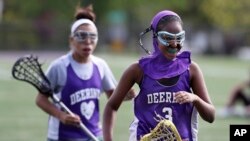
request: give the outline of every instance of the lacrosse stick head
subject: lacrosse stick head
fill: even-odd
[[[173,123],[169,120],[164,119],[166,120],[161,120],[153,130],[149,133],[143,136],[140,141],[182,141],[182,140],[178,132],[178,131]]]
[[[38,61],[38,57],[31,55],[27,55],[18,59],[14,64],[12,68],[12,75],[15,79],[29,83],[33,85],[39,92],[48,96],[51,96],[52,92],[52,91],[49,80],[47,79],[42,70],[41,65]]]

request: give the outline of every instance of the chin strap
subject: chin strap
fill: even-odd
[[[143,46],[142,39],[143,36],[148,32],[152,30],[152,27],[151,26],[149,27],[142,32],[140,33],[139,38],[139,44],[142,49],[148,54],[151,54],[151,52]]]

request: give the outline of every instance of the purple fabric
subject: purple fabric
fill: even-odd
[[[181,135],[182,139],[188,139],[188,141],[193,141],[192,136],[193,138],[193,133],[195,134],[192,129],[191,124],[192,124],[197,122],[195,118],[197,113],[193,112],[193,107],[194,107],[192,103],[179,104],[174,100],[174,96],[176,92],[180,91],[184,91],[191,92],[190,87],[190,76],[188,70],[181,74],[176,83],[170,86],[163,86],[158,82],[151,78],[146,75],[143,76],[143,79],[140,85],[140,91],[134,100],[134,113],[138,122],[137,126],[135,127],[134,124],[131,124],[130,128],[137,128],[136,131],[137,137],[137,141],[142,136],[150,132],[158,123],[155,119],[160,119],[156,115],[156,113],[162,117],[169,119],[171,116],[173,122]],[[167,107],[172,111],[170,117],[169,113],[163,110]],[[141,110],[145,108],[147,110]],[[192,127],[195,128],[195,126]]]
[[[98,67],[94,64],[93,65],[93,73],[90,79],[86,80],[84,80],[78,77],[70,64],[67,68],[67,80],[65,86],[62,91],[61,99],[64,104],[71,110],[76,114],[80,116],[81,120],[86,127],[95,135],[98,136],[102,135],[102,131],[100,127],[99,126],[100,119],[99,110],[99,103],[98,99],[100,98],[101,93],[100,93],[102,88],[101,85],[101,77],[99,73]],[[79,128],[72,126],[65,125],[60,123],[59,126],[59,138],[60,140],[69,139],[89,139],[89,136],[85,133]],[[75,98],[71,97],[75,95]]]
[[[145,74],[154,79],[168,78],[176,76],[182,73],[186,70],[187,70],[191,62],[190,57],[190,52],[184,52],[180,54],[178,54],[176,58],[174,60],[170,60],[165,57],[161,52],[158,47],[157,38],[152,37],[153,41],[154,52],[150,55],[146,57],[144,57],[139,60],[139,64]],[[179,17],[176,13],[168,10],[165,10],[160,12],[155,15],[151,22],[152,30],[155,31],[157,26],[160,19],[166,16],[174,15]]]
[[[154,17],[151,22],[151,25],[153,29],[153,31],[156,31],[157,26],[161,18],[165,17],[166,16],[174,15],[180,18],[175,12],[167,10],[163,10],[165,11],[162,11],[156,14]],[[158,48],[157,38],[153,38],[154,53],[152,54],[158,54],[160,52]]]

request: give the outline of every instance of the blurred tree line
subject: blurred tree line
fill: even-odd
[[[250,0],[240,0],[236,2],[232,0],[182,0],[159,0],[155,1],[149,0],[108,0],[104,1],[100,0],[18,0],[0,0],[0,6],[4,7],[0,11],[0,49],[13,49],[17,50],[32,49],[68,49],[68,38],[71,24],[74,20],[73,16],[77,5],[85,6],[92,4],[97,17],[96,23],[98,27],[100,36],[100,40],[99,44],[103,45],[107,44],[111,44],[113,38],[112,34],[123,34],[125,39],[122,41],[125,46],[135,46],[139,33],[149,26],[151,20],[156,13],[161,10],[168,9],[175,11],[181,16],[184,22],[185,30],[187,30],[187,41],[190,47],[195,46],[193,37],[198,36],[198,32],[204,33],[209,41],[206,45],[205,53],[217,53],[232,54],[240,47],[250,45],[250,19],[248,14],[250,13]],[[215,35],[219,35],[220,43],[213,43],[213,41],[218,40]]]

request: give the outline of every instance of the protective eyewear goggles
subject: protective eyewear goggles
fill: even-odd
[[[176,43],[179,44],[182,46],[185,39],[185,31],[182,31],[176,34],[173,34],[166,31],[160,31],[156,33],[157,37],[157,38],[160,42],[162,44],[165,46],[169,46],[172,41],[178,42]]]
[[[88,38],[92,40],[90,41],[92,41],[96,42],[98,37],[98,35],[96,33],[83,31],[82,30],[78,30],[80,31],[76,31],[73,35],[73,38],[78,42],[83,42],[87,40]]]

